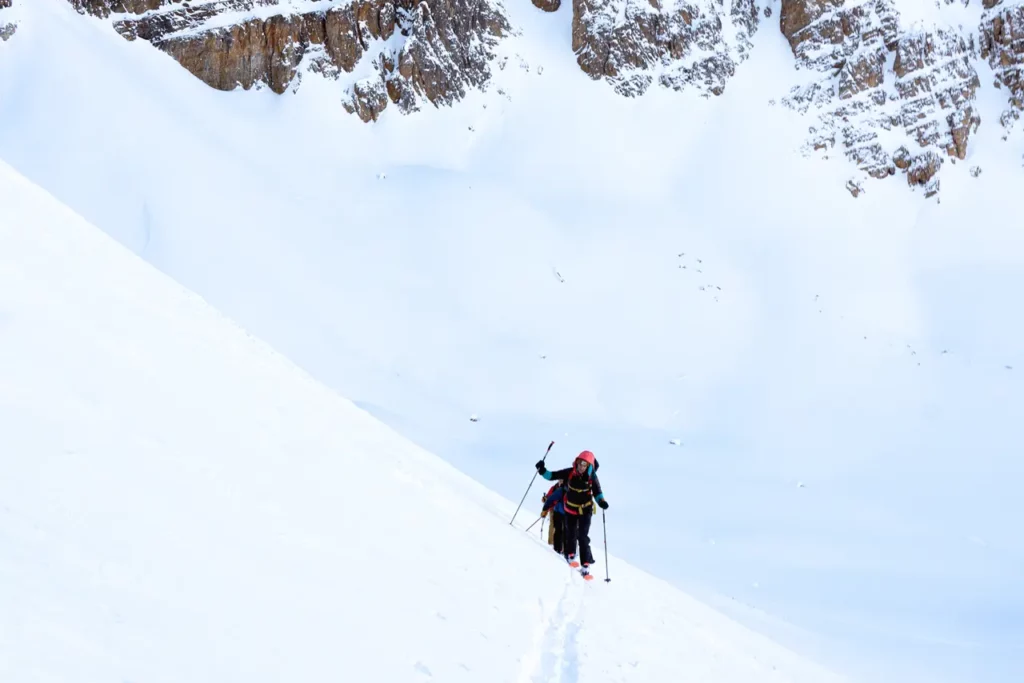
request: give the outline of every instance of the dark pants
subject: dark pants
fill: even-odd
[[[554,551],[560,554],[563,554],[564,536],[564,521],[565,515],[557,512],[553,509],[549,512],[550,520],[550,527],[552,534],[550,541]]]
[[[588,513],[578,515],[568,514],[564,515],[565,523],[565,531],[563,547],[563,554],[567,557],[574,554],[579,545],[579,559],[582,564],[593,564],[594,560],[590,545],[589,533],[592,516]]]

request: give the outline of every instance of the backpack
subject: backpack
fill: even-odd
[[[557,508],[564,503],[565,495],[565,482],[561,481],[557,481],[542,497],[543,506],[541,511],[546,511],[552,508],[556,508],[556,512],[561,512]]]

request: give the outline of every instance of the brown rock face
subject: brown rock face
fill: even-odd
[[[354,71],[360,62],[371,64],[375,75],[349,86],[342,101],[345,108],[366,121],[375,120],[391,101],[403,112],[415,111],[425,99],[434,105],[449,104],[465,96],[468,88],[484,86],[490,77],[490,62],[496,42],[510,30],[506,19],[492,0],[356,0],[302,13],[291,12],[291,4],[277,0],[210,0],[201,4],[179,0],[70,0],[81,11],[104,17],[113,16],[115,28],[128,40],[145,39],[174,57],[184,67],[211,86],[223,90],[266,86],[278,94],[297,86],[305,70],[336,79]],[[234,23],[224,18],[237,10],[244,18]],[[397,32],[402,40],[388,41]]]
[[[118,29],[148,40],[173,56],[187,69],[210,85],[222,90],[230,90],[238,86],[249,89],[258,84],[265,84],[276,93],[283,93],[295,79],[298,68],[304,57],[310,54],[321,72],[351,72],[363,53],[363,43],[356,31],[366,31],[368,38],[380,37],[378,24],[360,23],[357,18],[361,9],[370,12],[363,5],[354,3],[317,13],[272,16],[266,19],[252,19],[217,30],[183,34],[166,32],[168,17],[160,16],[159,21],[149,20],[120,24]],[[371,15],[376,19],[379,10]]]
[[[499,39],[511,31],[507,19],[488,0],[434,0],[430,3],[424,0],[409,8],[401,7],[388,13],[386,6],[381,12],[382,36],[386,17],[405,39],[400,48],[382,51],[372,63],[373,75],[359,81],[350,88],[343,103],[347,110],[358,115],[365,121],[374,120],[382,110],[381,102],[391,101],[406,113],[418,110],[421,102],[426,101],[436,106],[452,103],[464,97],[470,87],[483,87],[489,79],[493,49]],[[386,93],[387,100],[381,99],[381,93]]]
[[[941,148],[949,155],[962,159],[966,158],[968,138],[980,126],[980,117],[974,108],[975,94],[981,82],[970,61],[974,49],[959,34],[941,31],[906,35],[899,42],[893,69],[897,77],[895,85],[901,101],[900,120],[906,132],[913,135],[920,146]]]
[[[912,186],[920,186],[924,188],[926,198],[931,197],[939,191],[939,184],[936,175],[944,160],[932,150],[913,158],[907,171],[907,181]]]
[[[842,0],[783,0],[780,15],[780,29],[789,42],[797,61],[798,68],[823,69],[844,67],[853,55],[858,55],[855,61],[873,63],[873,58],[885,52],[896,40],[896,14],[892,0],[871,0],[859,3]]]
[[[752,36],[759,24],[755,0],[734,0],[727,15],[720,0],[680,0],[665,8],[659,0],[573,0],[572,46],[581,69],[594,79],[606,79],[621,95],[632,96],[644,93],[657,76],[660,85],[676,90],[694,87],[706,94],[721,95],[727,81],[734,75],[737,64],[746,58]],[[725,30],[725,21],[732,24],[731,31]]]
[[[1009,127],[1020,118],[1024,105],[1024,78],[1021,73],[1024,68],[1024,2],[1011,0],[986,0],[984,6],[987,10],[983,16],[980,29],[981,56],[986,59],[995,73],[997,86],[1005,87],[1009,92],[1008,107],[999,119],[1004,126]]]
[[[561,0],[532,0],[535,7],[547,12],[555,12],[560,8]]]
[[[840,142],[845,153],[867,175],[882,179],[903,170],[910,186],[923,186],[927,197],[938,191],[938,173],[945,155],[965,159],[969,138],[981,123],[973,102],[980,81],[971,63],[975,45],[956,32],[941,30],[926,32],[902,29],[894,0],[858,2],[843,0],[783,0],[780,27],[790,45],[799,68],[821,72],[823,77],[809,85],[794,89],[784,103],[802,112],[814,111],[818,118],[806,150],[828,150]],[[898,149],[888,148],[881,140],[905,140]],[[921,150],[915,156],[908,146]]]

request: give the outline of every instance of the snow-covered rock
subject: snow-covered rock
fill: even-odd
[[[1024,0],[983,0],[985,10],[980,29],[980,52],[982,57],[986,59],[996,75],[996,87],[1005,87],[1008,92],[1008,107],[1001,116],[1001,123],[1008,128],[1019,118],[1024,107],[1024,80],[1021,76],[1021,70],[1024,65]]]
[[[974,103],[980,80],[971,60],[977,55],[973,35],[937,25],[924,27],[916,22],[903,22],[893,0],[784,0],[780,22],[800,69],[819,71],[822,77],[795,88],[783,102],[816,118],[807,145],[807,151],[840,149],[865,174],[880,179],[903,171],[910,186],[923,186],[927,197],[939,191],[938,172],[947,157],[966,158],[970,135],[981,125]]]
[[[726,10],[721,0],[649,0],[573,0],[572,46],[581,69],[595,79],[605,78],[620,94],[631,96],[643,94],[655,80],[662,86],[676,90],[695,88],[705,94],[721,94],[736,68],[748,55],[750,38],[758,28],[758,9],[754,0],[735,0]]]
[[[0,41],[6,41],[15,33],[17,26],[15,22],[7,20],[5,10],[12,8],[12,0],[0,0]]]

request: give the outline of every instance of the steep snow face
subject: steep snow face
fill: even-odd
[[[282,681],[550,681],[597,680],[621,682],[683,678],[734,683],[823,683],[835,678],[614,558],[614,583],[585,583],[541,542],[508,525],[512,506],[358,410],[12,171],[0,164],[0,431],[4,436],[0,485],[0,679],[11,680]]]
[[[724,594],[723,608],[755,607],[741,618],[868,680],[900,683],[1024,679],[1016,625],[1023,611],[1019,493],[1024,329],[1018,311],[1024,237],[1009,208],[1019,185],[1021,142],[998,125],[978,127],[964,162],[943,164],[941,194],[927,203],[897,182],[866,183],[856,201],[844,190],[852,167],[837,153],[825,160],[793,154],[807,138],[808,121],[779,104],[795,59],[782,32],[758,30],[752,54],[719,98],[651,86],[642,98],[627,98],[582,73],[569,46],[573,18],[566,5],[552,15],[523,2],[509,5],[510,23],[523,29],[498,47],[506,61],[489,93],[471,92],[454,107],[402,117],[390,106],[371,127],[343,111],[337,83],[308,77],[295,94],[216,92],[144,41],[127,42],[103,23],[76,15],[63,0],[22,2],[18,33],[0,46],[0,155],[123,244],[235,318],[313,375],[517,503],[545,444],[555,438],[554,465],[586,447],[598,453],[611,505],[608,521],[610,551],[709,598]],[[983,121],[997,121],[1008,100],[981,62],[976,107]],[[508,563],[519,551],[504,545],[487,549]],[[805,632],[784,630],[774,618],[790,621]]]

